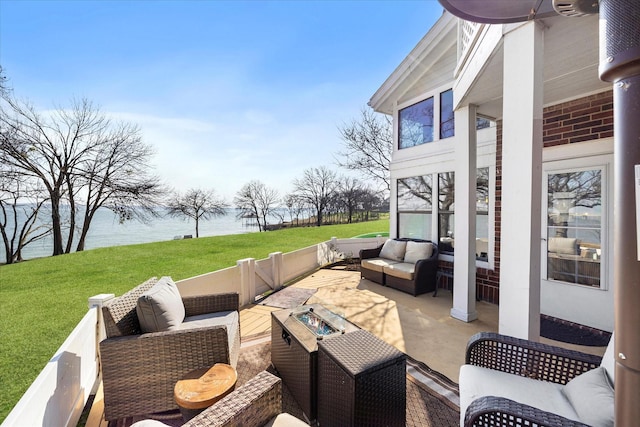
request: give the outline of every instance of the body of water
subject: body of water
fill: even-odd
[[[154,219],[148,225],[137,221],[129,221],[121,224],[115,214],[106,209],[101,209],[96,213],[87,237],[85,246],[87,250],[96,248],[172,240],[178,238],[182,238],[186,235],[192,235],[195,239],[195,221],[180,218],[162,217]],[[199,237],[257,232],[259,231],[255,220],[238,219],[237,215],[238,211],[234,209],[228,209],[227,215],[200,222],[199,227]],[[52,239],[50,236],[39,241],[29,244],[23,251],[23,259],[51,256],[52,252]],[[0,254],[0,263],[5,262],[4,249]],[[272,217],[268,222],[275,223],[280,221]],[[77,245],[77,238],[73,246],[73,251]]]

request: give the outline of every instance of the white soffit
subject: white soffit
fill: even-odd
[[[578,18],[570,18],[559,16],[547,18],[538,22],[545,26],[544,41],[544,105],[552,105],[570,99],[574,99],[586,93],[594,93],[612,88],[610,83],[602,82],[598,74],[599,50],[599,27],[597,14]],[[495,118],[502,118],[502,101],[504,57],[501,42],[489,60],[462,96],[456,107],[472,104],[478,105],[478,113]]]

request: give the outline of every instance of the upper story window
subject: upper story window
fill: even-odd
[[[453,105],[453,91],[450,89],[440,94],[440,139],[448,138],[455,135],[455,125]]]
[[[450,89],[440,93],[438,97],[430,97],[419,102],[399,110],[398,115],[398,148],[401,149],[412,147],[426,143],[433,142],[436,138],[441,139],[452,137],[455,135],[455,116],[453,106],[453,91]]]
[[[431,97],[403,109],[399,110],[399,148],[401,149],[415,146],[433,141],[434,107],[434,99]]]

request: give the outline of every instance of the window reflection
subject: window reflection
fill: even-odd
[[[452,137],[455,135],[455,125],[453,105],[453,91],[450,89],[440,94],[440,139]]]
[[[453,253],[454,247],[454,233],[455,219],[454,215],[455,205],[455,172],[438,173],[438,203],[439,245],[440,252],[445,253]]]
[[[434,105],[433,97],[427,99],[405,108],[399,111],[399,149],[411,147],[433,141]]]
[[[600,262],[602,255],[602,170],[591,170],[552,174],[548,174],[547,263],[547,279],[600,287]]]
[[[489,168],[481,168],[477,169],[476,190],[476,259],[484,261],[488,261],[489,245]]]
[[[432,239],[431,225],[432,209],[432,175],[426,175],[399,179],[397,185],[398,221],[398,229],[399,237],[418,238],[429,240]]]

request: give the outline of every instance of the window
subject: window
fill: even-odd
[[[547,280],[555,280],[600,288],[602,247],[602,168],[550,174],[547,175]]]
[[[454,252],[455,208],[455,172],[450,172],[398,179],[397,180],[398,237],[419,238],[438,242],[440,252],[452,256]],[[476,204],[476,260],[489,262],[489,250],[491,234],[490,213],[490,167],[477,169]],[[432,206],[432,200],[438,200],[437,207]],[[437,224],[433,222],[433,214],[437,214]],[[434,230],[432,226],[437,226],[437,237]],[[432,185],[437,182],[436,188]]]
[[[489,247],[489,167],[477,169],[476,194],[476,260],[488,261]]]
[[[452,137],[455,135],[455,125],[453,105],[453,91],[450,89],[440,94],[440,139]]]
[[[455,203],[455,172],[438,173],[438,211],[439,249],[441,253],[448,254],[452,254],[454,250],[454,235],[455,219],[454,215]]]
[[[433,141],[434,107],[434,102],[433,97],[427,99],[405,108],[399,111],[399,148],[401,149],[415,146]]]
[[[399,237],[419,238],[428,240],[432,239],[431,225],[432,221],[432,175],[428,175],[401,179],[397,180],[397,193]]]

